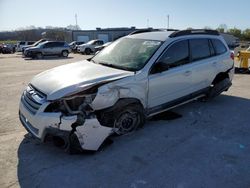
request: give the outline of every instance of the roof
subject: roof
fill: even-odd
[[[151,32],[148,32],[136,34],[125,36],[129,38],[134,38],[141,39],[150,40],[165,41],[169,36],[170,35],[174,32],[172,31],[155,31]]]
[[[140,30],[133,33],[128,36],[130,38],[136,38],[140,39],[153,40],[164,41],[168,38],[172,38],[176,37],[192,35],[202,35],[219,36],[219,35],[218,31],[214,30],[198,29],[194,29],[192,30],[184,30],[168,31],[164,30],[156,31],[145,31],[144,33],[143,29],[140,33]],[[139,33],[136,33],[137,32]]]

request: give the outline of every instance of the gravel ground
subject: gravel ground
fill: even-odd
[[[0,187],[108,187],[128,187],[135,188],[144,187],[203,188],[209,187],[250,188],[250,86],[250,75],[235,75],[233,85],[229,91],[209,102],[193,102],[173,110],[183,116],[174,120],[160,120],[148,121],[143,129],[129,135],[114,138],[112,144],[93,154],[69,155],[62,150],[49,143],[42,144],[29,137],[18,118],[18,106],[21,93],[32,77],[38,73],[50,68],[60,65],[78,61],[87,58],[86,56],[70,54],[69,58],[46,58],[42,60],[24,60],[20,54],[2,55],[1,53],[0,58],[0,147]]]

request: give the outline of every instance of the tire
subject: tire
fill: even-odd
[[[121,135],[127,134],[136,130],[144,125],[145,121],[145,116],[142,108],[141,105],[137,104],[132,104],[122,108],[115,114],[114,119],[114,128],[116,129],[115,132],[116,134]]]
[[[145,123],[146,118],[144,109],[139,100],[135,99],[128,98],[126,99],[122,99],[118,100],[114,106],[101,110],[95,112],[97,118],[99,122],[102,126],[108,126],[106,127],[116,128],[115,132],[117,135],[121,135],[126,134],[135,130],[142,127]],[[127,130],[123,129],[123,125],[121,125],[122,121],[125,119],[124,114],[128,114],[128,116],[134,116],[132,124],[134,123],[135,124],[129,127],[127,125],[126,129]]]
[[[62,51],[61,55],[63,56],[61,57],[68,57],[69,54],[67,50],[63,50],[65,51]]]
[[[42,59],[43,58],[43,54],[40,52],[36,54],[36,58],[38,59]]]
[[[86,48],[85,50],[85,54],[88,55],[90,55],[92,52],[90,48]]]
[[[232,84],[229,78],[226,78],[214,84],[214,86],[210,88],[210,90],[207,96],[208,99],[212,99],[221,94],[222,92],[227,90]]]

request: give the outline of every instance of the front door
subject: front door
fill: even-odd
[[[149,75],[148,82],[148,109],[156,109],[161,106],[165,105],[168,103],[185,96],[193,92],[192,85],[192,65],[189,64],[190,59],[189,54],[188,40],[183,40],[175,43],[168,47],[160,58],[153,66]]]

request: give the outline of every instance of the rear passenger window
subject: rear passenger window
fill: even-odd
[[[227,50],[225,46],[221,41],[216,39],[212,39],[212,43],[216,53],[216,55],[219,55],[225,53]]]
[[[210,57],[210,52],[209,43],[208,39],[191,39],[190,41],[190,45],[192,56],[192,61],[195,61],[207,58],[208,57]]]
[[[187,64],[189,61],[189,56],[188,41],[186,40],[178,42],[175,43],[167,49],[167,50],[163,55],[159,61],[160,62],[161,62],[168,65],[170,67],[168,68],[179,66],[185,64]]]
[[[49,48],[53,47],[53,43],[51,41],[50,43],[46,43],[44,46],[45,48]]]
[[[54,47],[62,47],[64,43],[60,42],[55,42],[54,45]]]

